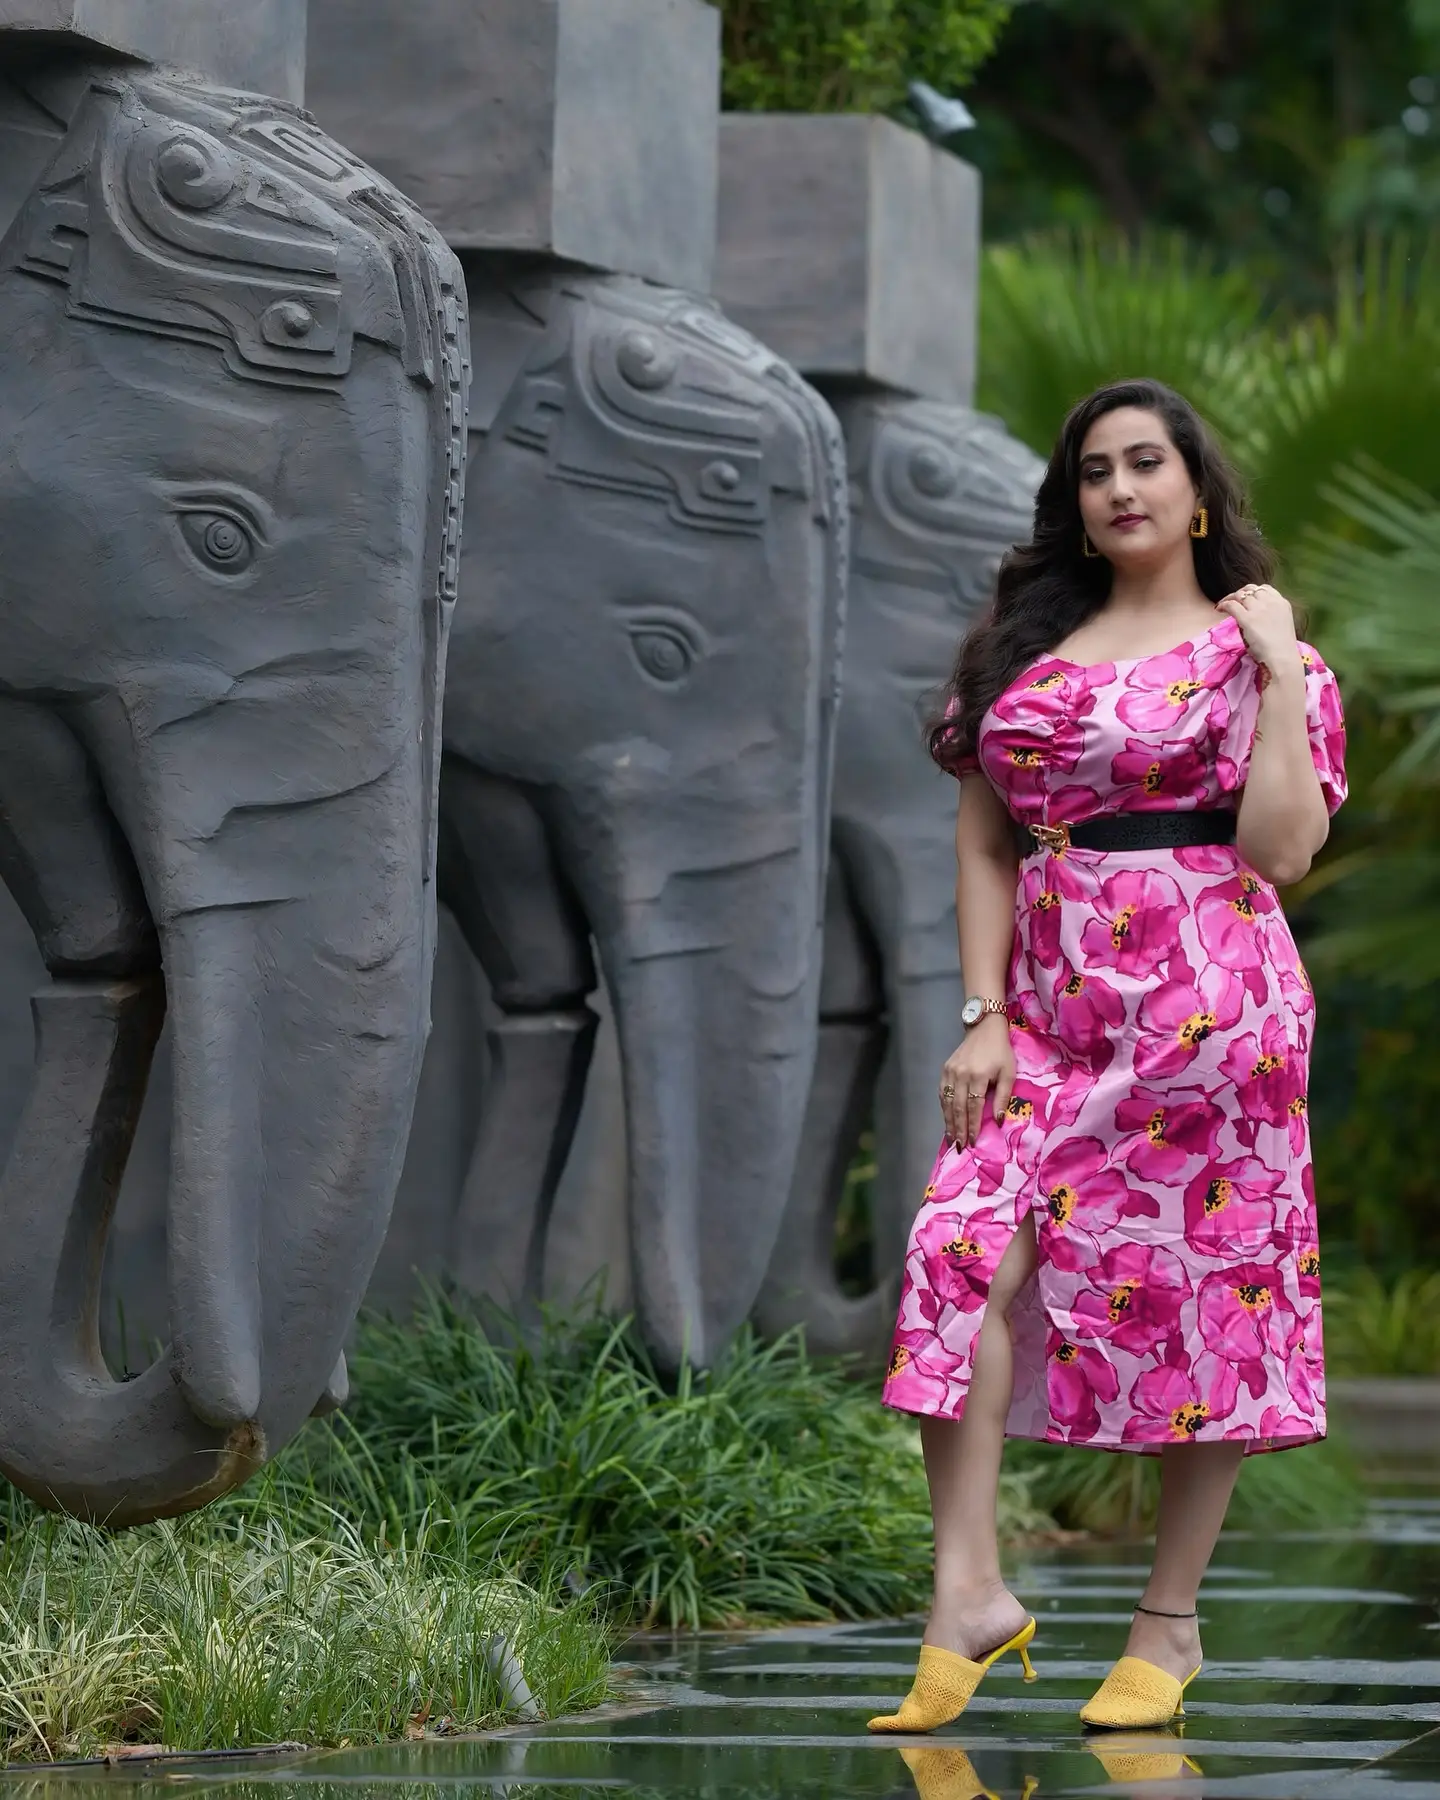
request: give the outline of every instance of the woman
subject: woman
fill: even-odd
[[[941,1076],[945,1139],[911,1235],[885,1403],[920,1415],[935,1529],[935,1598],[913,1689],[897,1714],[871,1720],[872,1730],[929,1730],[959,1715],[995,1655],[1028,1646],[1035,1624],[1000,1578],[994,1508],[1005,1433],[1161,1456],[1163,1486],[1153,1565],[1121,1659],[1080,1715],[1088,1724],[1138,1728],[1171,1719],[1202,1660],[1195,1604],[1243,1455],[1312,1443],[1326,1432],[1316,1236],[1305,1096],[1313,997],[1274,890],[1305,875],[1345,794],[1343,720],[1334,678],[1296,630],[1234,476],[1193,408],[1161,384],[1138,380],[1102,389],[1071,412],[1038,493],[1033,541],[1005,559],[992,612],[964,640],[931,754],[959,780],[957,907],[968,1033]]]

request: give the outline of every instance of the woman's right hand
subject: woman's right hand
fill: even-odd
[[[941,1106],[946,1137],[960,1148],[974,1143],[983,1120],[988,1093],[994,1088],[993,1115],[998,1121],[1003,1115],[1014,1085],[1015,1060],[1010,1041],[1008,1020],[1004,1015],[991,1013],[969,1030],[962,1045],[946,1060],[941,1079]]]

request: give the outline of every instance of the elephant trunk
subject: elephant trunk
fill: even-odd
[[[737,869],[671,877],[652,917],[617,934],[598,934],[622,1050],[630,1179],[630,1238],[637,1309],[646,1340],[665,1367],[710,1364],[748,1315],[765,1275],[794,1165],[813,1062],[818,961],[814,939],[813,883],[798,871],[793,853]]]
[[[0,1263],[0,1313],[10,1333],[7,1391],[0,1399],[0,1467],[39,1502],[116,1525],[188,1510],[241,1481],[324,1401],[384,1234],[410,1120],[425,1032],[431,887],[423,881],[423,818],[413,770],[405,763],[351,790],[288,809],[232,812],[196,860],[153,871],[147,885],[158,900],[165,979],[59,982],[37,1000],[37,1078],[0,1193],[0,1215],[15,1253]],[[136,1379],[115,1382],[101,1361],[96,1323],[103,1245],[167,998],[175,1046],[169,1197],[167,1205],[171,1347]]]

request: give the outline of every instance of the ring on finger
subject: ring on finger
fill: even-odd
[[[942,1098],[951,1098],[954,1094],[956,1089],[951,1085],[946,1085],[941,1088],[940,1092]]]

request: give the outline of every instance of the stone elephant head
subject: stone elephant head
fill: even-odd
[[[594,1027],[592,939],[615,1015],[621,1058],[629,1171],[629,1255],[639,1324],[662,1362],[708,1361],[748,1314],[766,1266],[790,1178],[813,1060],[846,530],[843,452],[830,410],[791,371],[702,301],[636,280],[513,267],[498,274],[466,262],[479,359],[496,370],[508,354],[513,377],[477,394],[468,501],[488,525],[467,547],[447,692],[440,887],[487,972],[500,1012],[474,1159],[458,1219],[453,1266],[465,1285],[521,1302],[537,1292],[547,1218],[583,1089]]]
[[[114,1524],[190,1509],[244,1478],[343,1380],[341,1351],[387,1225],[427,1027],[440,700],[462,511],[467,345],[462,279],[449,251],[400,196],[291,107],[161,74],[60,60],[0,84],[0,865],[55,979],[37,999],[37,1077],[0,1192],[0,1469],[36,1500]],[[96,1316],[101,1250],[165,1008],[175,1048],[167,1215],[170,1345],[134,1380],[113,1381],[100,1356]]]
[[[1028,537],[1042,462],[994,419],[953,404],[854,395],[835,402],[848,445],[853,515],[852,561],[833,810],[820,1048],[796,1182],[756,1317],[768,1332],[804,1321],[813,1349],[838,1352],[883,1346],[893,1322],[894,1286],[909,1229],[939,1142],[938,1071],[963,1034],[954,901],[955,784],[926,757],[920,726],[924,708],[948,676],[960,636],[991,598],[1000,560],[1010,545]],[[858,1298],[841,1291],[834,1264],[836,1213],[857,1139],[873,1118],[879,1170],[871,1195],[875,1288]]]

